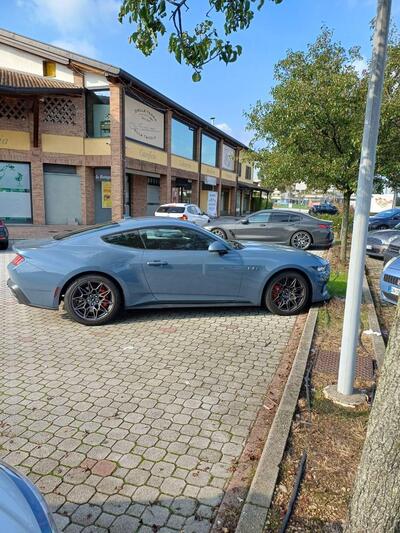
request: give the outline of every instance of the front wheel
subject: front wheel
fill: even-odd
[[[91,326],[102,325],[112,320],[117,314],[121,307],[121,295],[117,286],[109,279],[99,275],[84,275],[75,280],[68,288],[64,297],[64,302],[65,310],[72,319],[82,324]]]
[[[310,247],[312,243],[312,239],[310,234],[308,232],[304,231],[299,231],[295,233],[294,233],[291,239],[291,246],[302,250],[306,250]]]
[[[271,313],[279,315],[286,316],[297,314],[303,311],[308,305],[310,297],[310,290],[309,285],[305,277],[296,271],[284,271],[274,276],[268,285],[265,295],[265,305]]]
[[[212,233],[217,236],[225,240],[227,239],[227,235],[225,231],[223,229],[219,228],[215,228],[211,230]]]

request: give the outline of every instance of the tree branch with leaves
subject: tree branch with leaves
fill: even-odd
[[[184,20],[193,2],[189,0],[123,0],[119,14],[119,21],[122,22],[126,19],[136,27],[129,39],[144,55],[148,56],[157,48],[160,37],[169,34],[169,49],[179,63],[183,62],[192,67],[194,71],[192,77],[193,81],[199,81],[204,66],[215,59],[227,64],[235,62],[242,53],[242,47],[231,43],[228,36],[240,30],[248,29],[255,15],[255,10],[261,10],[266,0],[208,0],[203,19],[195,24],[190,30]],[[211,15],[222,15],[222,23],[219,28]],[[283,0],[269,0],[278,5]]]

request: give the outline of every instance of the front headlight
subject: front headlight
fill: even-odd
[[[320,264],[313,267],[318,273],[321,278],[325,281],[329,279],[330,273],[330,265],[328,261],[325,261],[321,263]]]

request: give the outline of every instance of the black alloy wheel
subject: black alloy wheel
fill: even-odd
[[[266,306],[271,313],[286,316],[297,314],[304,310],[309,303],[310,295],[310,290],[309,285],[305,277],[297,271],[283,271],[273,277],[268,286],[265,295],[265,302]]]
[[[110,321],[116,316],[120,309],[121,305],[121,295],[117,286],[108,278],[98,275],[84,275],[75,280],[68,288],[65,294],[64,301],[65,310],[73,320],[85,325],[101,325]]]

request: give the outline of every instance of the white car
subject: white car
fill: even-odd
[[[174,218],[186,221],[193,223],[202,227],[210,223],[210,219],[208,215],[201,210],[196,204],[176,203],[171,203],[162,205],[155,211],[155,216],[161,217],[165,217]]]

